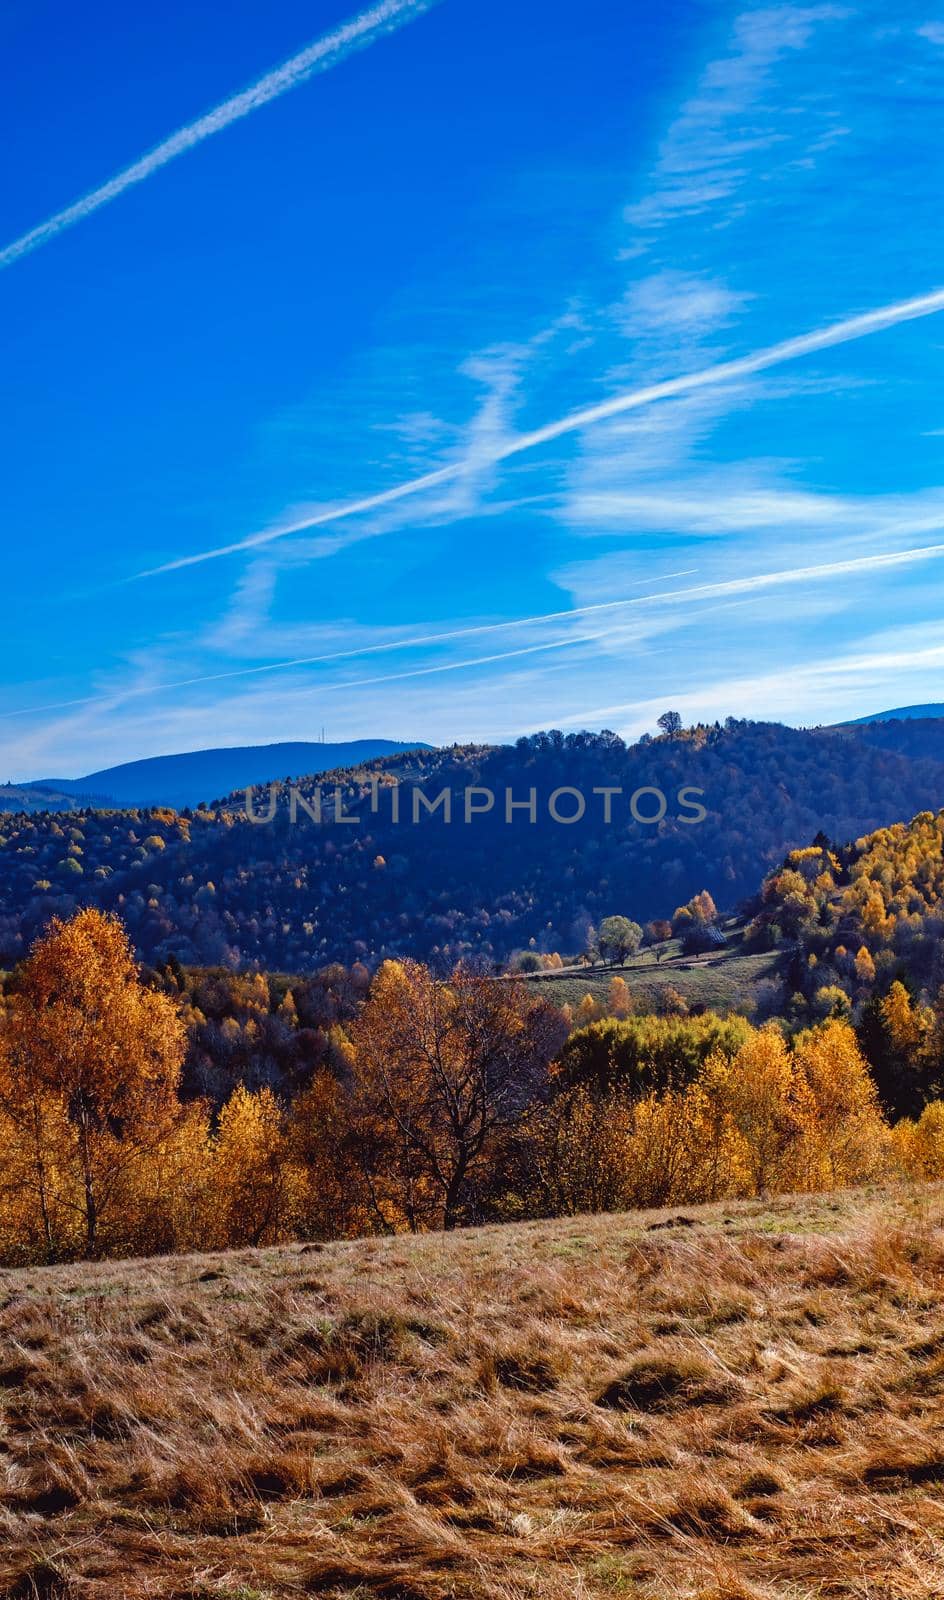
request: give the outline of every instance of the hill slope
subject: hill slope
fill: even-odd
[[[337,743],[289,742],[260,746],[224,747],[142,759],[98,771],[78,779],[39,780],[64,794],[80,793],[109,795],[112,803],[133,806],[166,806],[181,809],[217,799],[238,789],[304,773],[322,772],[425,746],[382,739],[368,739]]]
[[[0,812],[16,813],[33,813],[46,811],[69,812],[100,806],[107,806],[116,804],[113,798],[98,790],[65,789],[51,782],[30,784],[0,784]]]
[[[538,735],[511,747],[469,747],[403,754],[328,777],[321,825],[299,810],[293,823],[285,786],[275,794],[271,821],[249,822],[241,795],[223,810],[181,819],[168,812],[103,816],[9,819],[0,835],[0,963],[16,960],[49,916],[87,902],[120,912],[145,959],[240,965],[303,972],[326,963],[404,953],[445,962],[473,953],[500,960],[529,944],[566,953],[582,950],[589,923],[616,911],[643,920],[667,914],[703,887],[725,908],[755,893],[761,880],[793,846],[806,845],[820,830],[845,840],[944,802],[944,761],[882,749],[846,733],[805,732],[768,724],[737,723],[627,747],[612,734]],[[666,796],[666,816],[658,823],[633,820],[630,796],[653,787]],[[576,789],[586,814],[573,824],[551,820],[550,797],[561,787]],[[430,805],[445,788],[453,798],[452,822],[413,805],[416,788]],[[471,788],[495,795],[491,809],[465,820],[464,799]],[[688,787],[700,790],[705,818],[694,825],[679,796]],[[518,811],[506,822],[505,795],[524,803],[533,789],[536,821]],[[358,821],[339,822],[329,787],[339,783],[344,815]],[[608,822],[601,790],[618,791]],[[299,782],[312,806],[318,779]],[[576,806],[572,795],[559,803],[564,816]],[[399,821],[394,813],[393,787],[399,784]],[[651,817],[651,793],[640,808]]]
[[[940,1437],[942,1341],[938,1308],[944,1261],[941,1194],[851,1195],[570,1220],[433,1235],[0,1274],[4,1419],[2,1592],[9,1596],[225,1599],[319,1594],[330,1600],[598,1600],[631,1593],[657,1600],[810,1600],[822,1596],[915,1600],[940,1594],[944,1466]]]
[[[845,725],[854,727],[897,720],[944,718],[944,703],[931,703],[923,705],[917,705],[892,709],[856,719]]]
[[[763,886],[751,935],[755,947],[759,938],[800,944],[804,961],[815,958],[815,982],[843,982],[850,996],[868,989],[877,981],[881,989],[899,972],[906,972],[913,985],[934,995],[944,980],[944,812],[924,811],[905,823],[897,823],[864,835],[846,847],[803,848],[789,854],[782,869],[771,875]]]
[[[931,759],[939,762],[944,761],[944,717],[929,716],[887,721],[880,720],[833,731],[847,734],[851,741],[900,754],[911,760]]]
[[[575,1011],[587,993],[606,1007],[613,978],[618,973],[627,984],[635,1012],[663,1011],[667,991],[674,990],[690,1009],[701,1010],[707,1008],[725,1015],[746,1005],[756,1005],[760,986],[778,986],[783,957],[778,951],[744,951],[741,927],[733,931],[727,923],[729,943],[724,950],[698,955],[683,955],[679,939],[661,942],[643,950],[616,969],[602,965],[569,967],[527,975],[524,980],[527,986],[559,1006],[569,1004]]]

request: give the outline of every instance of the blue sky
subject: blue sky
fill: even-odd
[[[9,158],[0,174],[4,578],[0,776],[75,775],[122,759],[199,746],[315,737],[508,738],[538,727],[610,726],[632,736],[670,704],[689,717],[737,714],[811,723],[944,696],[944,400],[941,385],[944,315],[892,312],[867,336],[852,319],[942,287],[944,23],[929,5],[544,4],[441,0],[207,139],[5,266],[5,249],[356,13],[335,5],[211,3],[74,6],[13,0],[0,18],[7,82],[0,123]],[[828,342],[757,363],[759,351],[838,324]],[[651,385],[705,373],[698,386],[647,399]],[[611,415],[593,413],[616,396],[636,399]]]

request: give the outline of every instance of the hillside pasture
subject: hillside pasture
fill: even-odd
[[[317,1594],[332,1600],[596,1600],[629,1595],[655,1600],[911,1600],[943,1594],[944,1196],[930,1190],[825,1196],[491,1227],[466,1232],[0,1273],[0,1399],[0,1593],[12,1600],[266,1599]]]

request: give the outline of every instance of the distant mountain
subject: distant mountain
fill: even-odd
[[[226,796],[236,790],[292,777],[357,766],[366,761],[414,749],[429,750],[429,745],[378,739],[367,739],[337,743],[287,742],[261,746],[224,747],[138,760],[101,770],[77,779],[45,779],[27,787],[34,789],[43,786],[66,797],[92,794],[109,796],[111,803],[123,806],[164,806],[181,809]]]
[[[903,720],[932,719],[944,718],[944,703],[931,703],[931,704],[911,706],[884,711],[849,721],[841,726],[859,726],[872,723]]]
[[[103,808],[115,804],[108,795],[82,791],[77,787],[75,792],[66,792],[60,785],[39,783],[29,784],[16,784],[8,783],[0,785],[0,812],[17,813],[35,813],[45,811],[71,812],[97,807]]]

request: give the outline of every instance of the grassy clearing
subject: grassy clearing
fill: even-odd
[[[12,1600],[147,1596],[244,1599],[316,1594],[343,1600],[588,1600],[617,1595],[672,1600],[912,1599],[944,1595],[944,1193],[928,1191],[824,1196],[490,1228],[456,1234],[0,1273],[0,1592]]]
[[[743,953],[738,942],[719,953],[684,957],[677,939],[644,951],[619,968],[572,969],[529,975],[526,981],[560,1006],[568,1002],[575,1010],[587,992],[605,1005],[612,976],[619,973],[627,983],[637,1012],[659,1010],[663,993],[670,986],[683,996],[690,1007],[704,1007],[724,1014],[751,1005],[758,982],[776,978],[781,958],[775,953]]]

